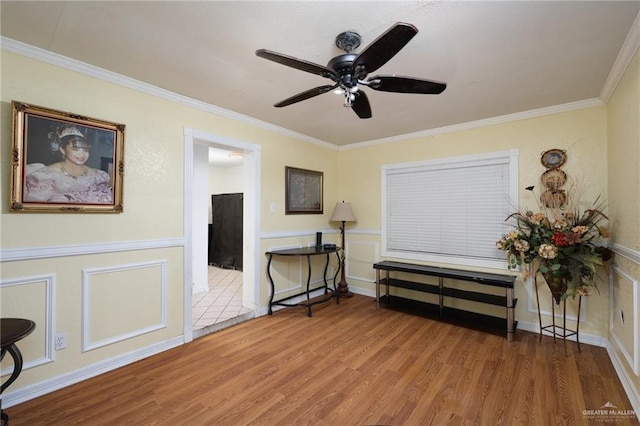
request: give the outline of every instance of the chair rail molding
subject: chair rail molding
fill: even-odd
[[[185,243],[184,238],[169,238],[168,239],[140,240],[102,243],[92,243],[73,245],[7,249],[0,251],[0,263],[5,262],[19,261],[61,257],[94,254],[98,254],[129,251],[143,250],[174,247],[183,247]]]

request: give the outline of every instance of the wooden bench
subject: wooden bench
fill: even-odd
[[[514,297],[514,286],[515,276],[462,270],[390,261],[384,261],[372,265],[376,271],[376,302],[378,310],[381,302],[388,307],[453,323],[492,332],[506,333],[507,341],[512,341],[517,324],[514,312],[517,301]],[[451,307],[445,305],[445,297],[472,301],[480,303],[505,307],[505,317],[499,317]],[[400,288],[438,295],[438,304],[414,300],[409,298],[389,295],[389,287]],[[403,280],[390,276],[392,272],[438,277],[438,284],[433,284]],[[445,279],[473,282],[479,284],[477,291],[464,290],[450,287]],[[505,289],[505,296],[486,293],[488,287],[499,287]],[[380,295],[380,285],[385,286],[385,295]],[[381,271],[386,271],[385,276],[381,278]]]

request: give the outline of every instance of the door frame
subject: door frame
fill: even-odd
[[[183,334],[185,343],[193,340],[192,316],[193,250],[193,196],[194,174],[194,144],[203,143],[220,148],[228,148],[234,151],[240,151],[244,152],[243,171],[244,200],[243,213],[243,278],[243,305],[258,312],[260,297],[260,258],[259,254],[260,240],[260,204],[261,146],[259,145],[219,135],[203,132],[189,128],[184,128],[184,203],[183,207],[184,253],[184,303]]]

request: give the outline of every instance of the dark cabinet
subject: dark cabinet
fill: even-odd
[[[242,270],[243,264],[243,193],[233,193],[231,194],[224,194],[212,195],[212,225],[210,226],[209,245],[209,264],[218,267]]]

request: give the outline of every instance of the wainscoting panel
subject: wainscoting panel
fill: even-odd
[[[613,284],[611,288],[610,332],[613,339],[623,355],[625,360],[636,375],[640,374],[639,333],[638,326],[639,323],[638,318],[638,281],[618,267],[616,265],[613,269]]]
[[[364,241],[358,241],[353,239],[346,242],[347,253],[346,272],[347,278],[371,283],[375,282],[375,272],[372,265],[378,261],[379,246],[378,242]]]
[[[0,310],[3,318],[23,318],[33,320],[36,324],[36,328],[31,334],[19,342],[19,348],[24,359],[23,371],[55,360],[54,350],[55,320],[54,306],[55,296],[55,274],[48,274],[36,276],[16,278],[0,282]],[[3,359],[2,377],[13,372],[13,361],[10,355]]]
[[[82,352],[89,351],[167,327],[167,260],[160,260],[126,265],[119,265],[93,269],[84,269],[82,275],[83,302],[82,319]]]

